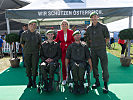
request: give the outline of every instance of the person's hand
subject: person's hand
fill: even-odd
[[[105,40],[107,45],[109,42],[109,38],[106,38]]]
[[[49,58],[45,60],[48,64],[49,63],[53,61],[53,59]]]
[[[53,61],[53,59],[49,58],[47,59],[49,59],[49,63]]]
[[[48,63],[49,63],[49,59],[44,60]]]

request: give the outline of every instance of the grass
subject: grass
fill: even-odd
[[[117,43],[115,43],[115,48],[113,49],[108,49],[107,47],[107,51],[115,56],[120,58],[121,54],[121,49],[122,49],[120,45]],[[133,58],[133,46],[131,43],[130,54],[131,58]],[[133,59],[131,61],[132,65],[133,63]]]

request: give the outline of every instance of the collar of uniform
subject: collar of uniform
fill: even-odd
[[[35,33],[36,31],[36,30],[33,32],[32,32],[29,30],[28,29],[28,33]]]
[[[93,25],[93,22],[91,26],[94,27],[100,26],[98,25],[101,23],[97,22],[96,26]]]
[[[52,45],[54,44],[54,41],[51,42],[51,43],[47,41],[47,43],[48,43]]]
[[[78,44],[74,42],[74,45],[79,46],[81,45],[81,40],[79,44]]]

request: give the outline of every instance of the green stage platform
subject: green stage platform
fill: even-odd
[[[108,94],[103,94],[102,91],[103,86],[102,75],[101,67],[99,66],[100,79],[101,87],[97,88],[99,89],[92,90],[91,89],[89,93],[82,95],[75,95],[71,93],[68,91],[68,87],[66,85],[65,87],[61,86],[61,88],[59,92],[54,91],[50,93],[43,93],[41,94],[37,93],[37,90],[33,88],[26,88],[26,85],[28,81],[27,76],[26,78],[25,68],[22,67],[22,63],[19,68],[10,68],[1,73],[0,74],[0,100],[133,100],[133,65],[130,65],[130,67],[122,67],[119,60],[120,59],[108,53],[109,65],[109,72],[110,76],[109,83],[109,90],[110,90]],[[94,82],[93,76],[91,72],[91,84],[95,83]]]

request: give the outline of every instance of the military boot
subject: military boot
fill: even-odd
[[[99,78],[98,80],[97,78],[95,84],[93,84],[92,89],[95,89],[100,86]]]
[[[48,89],[48,81],[46,80],[44,80],[44,91],[46,91],[47,93]]]
[[[78,94],[78,90],[79,86],[78,88],[78,82],[74,82],[74,87],[73,92],[74,94]]]
[[[32,78],[30,77],[28,77],[29,81],[27,87],[27,88],[31,88],[32,84],[33,86],[32,82]]]
[[[80,94],[84,94],[85,92],[83,81],[80,81],[80,85],[79,92]]]
[[[32,87],[34,88],[38,87],[36,85],[36,76],[33,76],[33,80],[32,85],[33,83]]]
[[[105,94],[108,93],[108,89],[107,82],[104,82],[103,94],[104,92]]]
[[[51,78],[49,79],[49,83],[48,90],[49,92],[53,90],[53,79]]]

